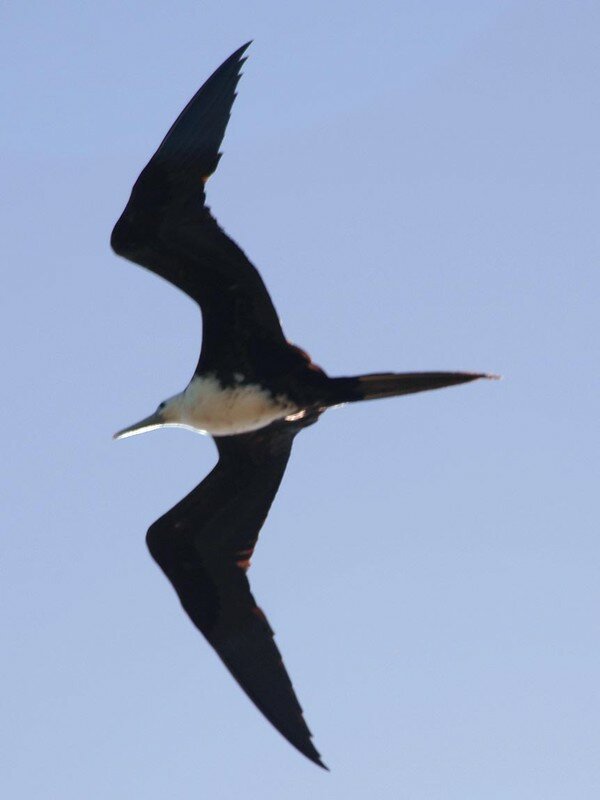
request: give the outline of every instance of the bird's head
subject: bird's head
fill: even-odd
[[[181,401],[182,395],[178,394],[160,403],[157,409],[154,413],[138,422],[114,434],[113,439],[120,439],[124,438],[171,425],[178,425],[181,421]]]

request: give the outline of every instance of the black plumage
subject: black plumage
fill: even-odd
[[[113,232],[111,246],[120,255],[147,268],[177,286],[200,305],[202,313],[202,350],[192,381],[210,378],[221,390],[258,389],[275,403],[282,398],[296,411],[237,435],[213,435],[220,455],[216,468],[185,498],[149,528],[147,540],[151,554],[172,583],[188,615],[210,643],[246,693],[272,724],[303,754],[323,767],[266,619],[253,598],[246,575],[253,548],[284,473],[295,435],[303,428],[314,423],[326,408],[342,403],[393,396],[463,383],[488,375],[461,372],[385,373],[332,379],[299,348],[286,341],[275,309],[261,278],[241,249],[221,230],[206,204],[205,184],[220,160],[219,150],[235,96],[247,43],[230,56],[213,74],[185,107],[134,185],[130,199]],[[165,418],[162,403],[155,415],[121,434],[164,424],[178,424]]]
[[[239,684],[272,724],[304,755],[323,766],[310,734],[268,622],[252,596],[246,574],[258,535],[282,479],[291,451],[293,440],[300,429],[316,421],[316,414],[295,422],[276,422],[260,430],[243,435],[215,438],[220,460],[211,473],[186,497],[148,529],[147,543],[152,555],[174,586],[185,610],[219,655]]]
[[[231,55],[204,84],[184,109],[133,187],[131,198],[113,231],[111,243],[115,252],[151,270],[177,286],[200,304],[202,311],[202,347],[197,371],[214,371],[226,378],[235,372],[242,373],[250,380],[260,380],[264,372],[278,374],[307,359],[289,346],[272,302],[260,276],[243,252],[221,229],[206,205],[205,184],[220,160],[219,149],[229,117],[248,43]]]

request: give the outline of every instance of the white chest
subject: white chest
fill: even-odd
[[[178,410],[179,423],[213,435],[231,435],[248,432],[259,429],[278,419],[282,419],[298,411],[298,407],[283,395],[273,396],[258,385],[240,385],[224,388],[217,379],[211,376],[195,377],[178,399]]]

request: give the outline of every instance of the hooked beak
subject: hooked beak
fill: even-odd
[[[165,423],[162,416],[161,412],[159,410],[153,414],[131,426],[119,431],[112,436],[114,440],[125,438],[162,427]]]

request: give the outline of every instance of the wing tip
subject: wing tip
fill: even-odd
[[[330,768],[326,765],[314,744],[312,739],[312,735],[308,729],[303,714],[300,715],[304,727],[306,735],[301,737],[295,736],[277,724],[271,718],[269,720],[288,743],[292,745],[296,750],[313,763],[328,772],[330,772]]]
[[[232,54],[232,58],[235,57],[241,57],[245,51],[249,48],[251,44],[253,44],[254,39],[251,39],[241,46]]]
[[[325,764],[317,750],[313,747],[311,742],[312,749],[314,752],[314,754],[310,754],[303,751],[301,751],[310,761],[324,770],[330,772],[330,768]]]
[[[236,88],[241,76],[241,69],[246,59],[244,54],[253,40],[249,40],[230,55],[206,80],[183,109],[166,134],[150,162],[158,160],[174,169],[185,167],[201,173],[198,177],[205,182],[216,170],[220,156],[220,148],[230,118],[232,106],[237,95]]]

